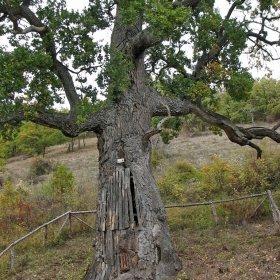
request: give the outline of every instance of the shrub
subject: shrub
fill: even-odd
[[[31,177],[35,175],[38,176],[51,173],[55,168],[55,167],[52,161],[48,159],[45,159],[41,157],[38,157],[33,160],[33,161],[30,168],[30,173]]]
[[[18,230],[21,227],[26,227],[30,228],[37,219],[36,213],[33,210],[33,206],[28,199],[29,192],[25,192],[20,188],[15,188],[8,180],[4,184],[4,189],[3,193],[0,193],[0,228],[2,232],[13,231],[17,226]]]
[[[202,195],[206,198],[210,198],[223,196],[226,192],[227,195],[227,189],[228,185],[233,179],[233,177],[231,173],[231,167],[228,162],[229,161],[222,160],[216,156],[212,156],[211,161],[212,159],[212,163],[205,165],[202,169],[203,178],[202,183],[201,189]]]
[[[279,175],[280,163],[280,155],[278,150],[268,153],[267,150],[264,150],[262,159],[256,159],[254,155],[250,154],[246,154],[245,158],[242,163],[239,169],[232,170],[233,179],[230,184],[231,188],[236,190],[239,193],[243,193],[247,194],[258,193],[266,191],[269,189],[273,190],[277,190],[279,187],[280,173]]]
[[[75,179],[71,171],[70,172],[65,164],[61,164],[56,168],[58,169],[54,172],[50,183],[52,187],[55,200],[67,202],[65,203],[69,203],[68,199],[71,199],[74,189],[74,183]]]
[[[151,158],[151,162],[152,168],[155,168],[159,166],[164,159],[165,158],[164,154],[157,149],[153,149],[152,151]]]
[[[189,200],[187,196],[188,190],[188,186],[194,182],[200,181],[201,177],[201,173],[193,166],[189,162],[185,161],[177,161],[174,166],[174,167],[167,170],[166,175],[162,178],[158,180],[158,188],[164,203],[184,203]]]

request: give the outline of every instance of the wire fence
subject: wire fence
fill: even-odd
[[[43,230],[43,244],[46,245],[48,237],[48,229],[51,224],[56,222],[61,219],[65,218],[57,233],[59,235],[68,222],[69,237],[72,233],[72,223],[73,219],[75,219],[86,226],[93,230],[96,229],[95,228],[76,215],[91,214],[96,214],[96,210],[90,210],[88,211],[69,211],[49,221],[38,227],[24,236],[15,241],[11,244],[4,250],[0,254],[0,258],[6,253],[10,250],[10,268],[13,269],[15,268],[15,246],[29,237],[41,230]],[[280,231],[280,212],[273,198],[272,194],[270,190],[268,191],[264,193],[245,196],[223,200],[219,200],[206,202],[197,203],[181,204],[168,205],[164,208],[181,208],[207,205],[211,205],[213,214],[216,224],[218,223],[218,217],[216,209],[216,204],[232,202],[234,201],[247,199],[259,197],[264,197],[262,201],[258,204],[249,218],[255,215],[255,214],[268,197],[269,199],[273,220],[277,226]]]

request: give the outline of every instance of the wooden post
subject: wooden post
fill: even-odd
[[[279,215],[280,213],[277,206],[274,201],[272,195],[271,191],[269,190],[267,191],[269,199],[272,212],[272,216],[273,216],[274,223],[276,223],[280,221],[280,215]]]
[[[270,190],[267,191],[270,203],[271,209],[272,209],[272,213],[275,225],[276,225],[279,231],[280,231],[280,212],[272,196],[272,194]]]
[[[213,211],[214,219],[217,226],[218,223],[218,217],[216,209],[215,203],[212,203],[212,213]]]
[[[14,269],[15,265],[15,248],[14,250],[15,246],[12,246],[11,249],[11,269]]]
[[[265,201],[267,198],[267,196],[265,196],[265,197],[258,205],[250,216],[249,219],[251,219],[256,213],[260,207]]]
[[[59,229],[57,233],[58,236],[61,232],[66,223],[69,218],[69,216],[67,216],[65,220]]]
[[[73,217],[82,223],[94,230],[95,230],[94,227],[91,226],[87,223],[78,217],[74,215],[72,215]]]
[[[45,225],[44,228],[44,236],[43,243],[45,247],[47,244],[48,229],[48,225]]]
[[[69,216],[69,236],[72,237],[72,215],[70,214],[72,214],[70,211]]]

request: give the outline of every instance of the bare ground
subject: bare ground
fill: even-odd
[[[173,233],[172,236],[179,255],[183,262],[183,270],[190,279],[195,280],[217,280],[221,279],[232,280],[244,279],[257,280],[267,280],[280,279],[280,247],[279,232],[270,220],[265,222],[254,224],[244,224],[241,226],[229,227],[225,227],[202,231],[199,233],[192,233],[187,230],[183,233]]]
[[[183,269],[180,275],[176,279],[206,280],[225,279],[242,279],[259,280],[280,279],[280,236],[279,231],[273,224],[272,219],[261,223],[244,224],[240,226],[218,226],[214,229],[195,232],[189,229],[171,233],[177,251],[183,263]],[[2,275],[0,271],[0,279],[11,279],[15,280],[26,279],[80,279],[92,255],[91,236],[82,236],[65,242],[64,245],[37,252],[35,258],[27,259],[17,271],[16,276],[8,276],[7,272]],[[168,159],[170,165],[178,159],[186,159],[199,168],[206,163],[211,162],[211,156],[215,154],[221,158],[240,161],[245,152],[255,152],[250,149],[230,143],[225,136],[220,137],[207,133],[200,135],[185,133],[173,140],[169,146],[158,144],[158,146]],[[60,163],[65,163],[73,172],[76,179],[81,184],[96,184],[98,175],[98,153],[96,147],[96,138],[86,139],[86,147],[75,151],[66,153],[66,146],[64,145],[48,148],[46,157]],[[21,156],[9,160],[5,177],[11,176],[15,182],[27,179],[31,163],[34,159]],[[155,176],[161,176],[167,166],[162,166],[155,172]],[[264,145],[269,147],[273,153],[275,144],[270,141],[265,141]]]

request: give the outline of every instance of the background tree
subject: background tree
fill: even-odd
[[[255,114],[255,118],[261,121],[275,121],[279,119],[280,113],[279,101],[280,95],[280,82],[274,79],[262,79],[259,81],[254,83],[253,89],[249,100],[254,108]]]
[[[252,89],[245,100],[241,100],[237,101],[232,98],[227,92],[222,93],[218,112],[230,118],[233,122],[238,123],[250,123],[251,121],[254,126],[254,121],[263,121],[274,122],[278,120],[280,115],[279,101],[280,97],[280,92],[279,81],[272,79],[266,79],[264,78],[259,81],[255,81]]]
[[[46,147],[48,147],[64,143],[70,140],[62,134],[61,131],[46,127],[38,125],[34,123],[30,122],[24,122],[22,126],[20,127],[20,131],[16,139],[18,150],[32,155],[33,154],[38,155],[42,154],[44,157]]]
[[[17,146],[16,139],[18,135],[20,128],[21,125],[20,124],[15,126],[9,124],[5,124],[0,127],[1,131],[1,136],[3,140],[5,143],[5,156],[8,157],[15,156],[17,152]]]
[[[6,160],[5,160],[6,158],[7,149],[6,142],[2,137],[0,137],[0,173],[3,169],[4,164],[5,166]],[[2,185],[2,181],[1,183],[0,185]]]
[[[216,91],[220,85],[224,85],[230,95],[240,100],[250,90],[253,79],[240,62],[239,57],[246,50],[259,59],[274,59],[275,49],[279,44],[279,31],[273,23],[279,19],[279,1],[258,0],[256,6],[250,0],[218,1],[219,7],[228,7],[227,13],[223,14],[215,7],[215,1],[192,0],[178,1],[101,0],[91,1],[82,13],[67,10],[66,1],[31,1],[27,0],[17,1],[1,0],[0,5],[1,34],[8,34],[12,49],[2,46],[0,50],[1,73],[0,77],[0,123],[14,124],[27,119],[39,124],[61,130],[65,135],[73,137],[84,131],[94,131],[98,138],[100,173],[100,186],[97,215],[97,228],[94,264],[88,271],[86,279],[163,279],[177,274],[181,267],[180,262],[173,248],[168,231],[166,216],[150,166],[151,145],[149,140],[151,136],[161,131],[162,124],[172,116],[194,114],[205,122],[224,130],[230,140],[241,145],[248,145],[256,149],[260,158],[261,150],[250,140],[267,136],[279,142],[280,136],[275,130],[263,128],[242,128],[235,125],[227,118],[214,112],[217,107]],[[105,29],[112,30],[110,46],[99,41],[96,33]],[[63,103],[66,98],[70,107],[68,113],[58,113],[52,108],[57,103]],[[168,116],[157,124],[156,128],[150,127],[151,119],[156,116]],[[98,89],[106,98],[106,102],[97,102]],[[94,80],[98,83],[98,88],[94,87]]]
[[[62,164],[58,165],[57,170],[53,172],[53,175],[51,181],[51,186],[54,199],[63,203],[67,204],[67,203],[73,194],[74,190],[74,183],[75,179],[71,171],[70,172],[66,165]]]

